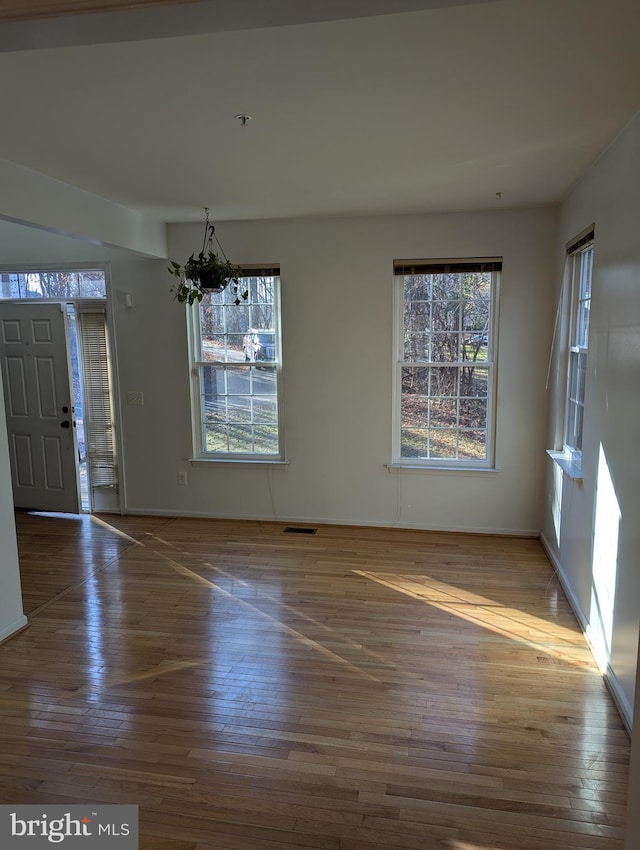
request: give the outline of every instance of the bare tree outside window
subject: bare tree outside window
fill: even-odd
[[[432,273],[406,274],[399,278],[402,289],[402,349],[399,363],[400,403],[400,457],[426,461],[488,463],[490,459],[490,400],[493,375],[492,303],[495,289],[496,271],[461,270],[457,263],[452,271],[442,270]]]
[[[208,293],[197,307],[195,358],[198,369],[199,416],[200,424],[196,439],[198,452],[204,455],[234,456],[240,459],[256,457],[278,459],[281,455],[281,441],[278,408],[280,351],[278,296],[279,278],[275,275],[257,274],[243,278],[248,290],[247,301],[237,306],[229,290]]]
[[[11,272],[0,275],[0,297],[15,299],[63,299],[106,298],[106,283],[104,270],[60,270],[48,271]]]

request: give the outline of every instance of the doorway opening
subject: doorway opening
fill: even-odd
[[[104,269],[78,269],[33,269],[0,271],[0,325],[11,329],[12,336],[2,332],[0,339],[15,505],[37,509],[64,510],[55,506],[74,504],[75,512],[120,511],[116,457],[115,412],[106,313],[106,273]],[[54,328],[57,322],[38,317],[43,310],[55,310],[56,305],[63,324],[57,333],[58,346],[47,349],[47,355],[38,357],[39,365],[29,381],[29,348],[20,364],[20,337],[30,335],[35,324]],[[43,421],[40,388],[34,395],[29,384],[39,385],[44,361],[55,365],[47,366],[47,374],[52,376],[47,389],[50,404],[49,423]],[[22,331],[20,314],[7,318],[12,304],[18,306],[19,301],[30,318]],[[17,397],[24,400],[22,417],[15,417]],[[40,445],[55,447],[38,458]],[[34,431],[28,434],[30,417]]]

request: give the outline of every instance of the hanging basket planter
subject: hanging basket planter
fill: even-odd
[[[216,270],[203,269],[199,273],[197,280],[197,282],[201,290],[207,291],[218,292],[223,291],[229,281],[234,279],[230,277],[223,271],[224,276],[221,278]]]
[[[229,262],[215,234],[214,225],[209,223],[209,209],[206,207],[205,232],[202,250],[198,254],[194,252],[183,265],[170,260],[169,272],[178,278],[178,283],[171,288],[177,301],[191,305],[202,300],[206,292],[221,292],[228,287],[232,288],[236,306],[241,303],[240,298],[247,300],[248,294],[241,281],[242,268]],[[213,238],[216,238],[222,257],[213,250]]]

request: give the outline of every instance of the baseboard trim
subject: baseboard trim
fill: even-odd
[[[23,615],[4,628],[0,630],[0,644],[8,640],[24,629],[30,624],[26,616]]]
[[[607,669],[604,674],[604,681],[620,714],[628,734],[631,735],[633,722],[633,712],[632,707],[623,691],[615,673],[611,666],[607,664]]]
[[[568,600],[573,612],[576,617],[587,642],[589,642],[587,636],[588,620],[576,596],[560,562],[546,537],[543,532],[540,532],[540,541],[557,575],[564,593]]]
[[[540,532],[540,541],[558,577],[560,584],[572,610],[577,619],[585,639],[595,660],[596,656],[593,647],[588,635],[588,619],[581,607],[561,564],[557,556],[543,532]],[[633,712],[630,704],[622,689],[613,669],[609,663],[606,669],[602,671],[603,680],[610,693],[628,733],[631,734],[633,719]]]
[[[159,516],[164,517],[213,519],[243,521],[241,520],[283,523],[297,523],[321,525],[332,525],[358,527],[392,528],[441,532],[518,537],[536,539],[540,534],[539,529],[522,529],[475,527],[454,525],[448,526],[430,526],[426,524],[367,520],[348,518],[290,515],[246,514],[218,513],[194,511],[184,511],[147,508],[127,508],[123,509],[123,515]]]

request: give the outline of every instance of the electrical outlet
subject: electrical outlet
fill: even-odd
[[[139,391],[127,391],[127,405],[136,405],[140,406],[144,405],[143,393]]]
[[[187,484],[187,472],[185,471],[179,471],[177,475],[177,481],[178,485],[182,486],[186,486]]]

